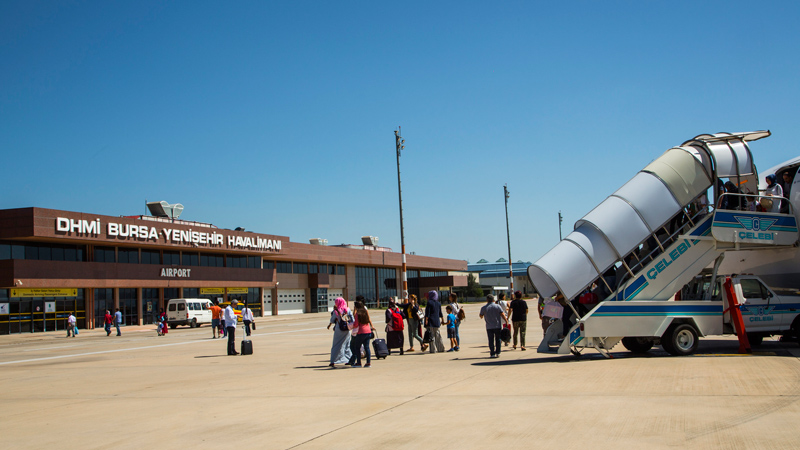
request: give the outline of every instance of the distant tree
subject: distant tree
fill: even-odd
[[[478,282],[477,282],[474,274],[468,274],[468,280],[467,287],[465,291],[465,296],[470,297],[482,297],[484,294],[482,289]]]

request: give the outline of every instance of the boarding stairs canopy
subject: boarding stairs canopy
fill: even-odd
[[[560,292],[567,299],[572,299],[595,282],[603,282],[601,276],[612,267],[620,267],[633,276],[628,257],[645,243],[654,241],[664,251],[664,236],[671,234],[667,225],[678,216],[685,215],[685,209],[693,200],[702,195],[721,178],[730,178],[754,192],[757,187],[757,174],[747,142],[770,136],[769,130],[745,133],[720,133],[712,135],[701,135],[669,150],[652,162],[575,224],[574,231],[528,268],[529,279],[541,296],[550,297]],[[717,191],[715,199],[722,193]]]

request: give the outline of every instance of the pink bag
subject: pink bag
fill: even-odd
[[[560,319],[563,314],[563,306],[555,301],[546,301],[545,304],[542,315],[545,317],[548,317],[556,319]]]

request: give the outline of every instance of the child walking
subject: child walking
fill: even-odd
[[[446,308],[447,315],[445,324],[447,327],[447,335],[450,341],[450,348],[447,352],[453,352],[459,350],[457,342],[456,328],[456,324],[458,320],[455,314],[454,314],[452,306],[448,305]]]

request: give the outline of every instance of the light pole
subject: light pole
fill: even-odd
[[[511,294],[512,296],[514,291],[513,274],[511,254],[510,237],[508,214],[508,200],[510,193],[507,188],[507,184],[504,184],[504,190],[505,210],[507,230],[508,250],[509,273],[510,277],[510,288]]]
[[[559,211],[558,214],[559,232],[559,239],[560,241],[563,239],[562,236],[562,230],[561,226],[563,218],[562,219],[561,211]]]
[[[401,184],[400,167],[400,158],[401,152],[404,148],[404,141],[400,134],[400,125],[397,130],[394,131],[396,144],[397,168],[399,205],[400,221],[401,246],[402,258],[402,287],[401,298],[404,300],[408,299],[408,290],[407,275],[406,256],[404,238],[403,213]]]

